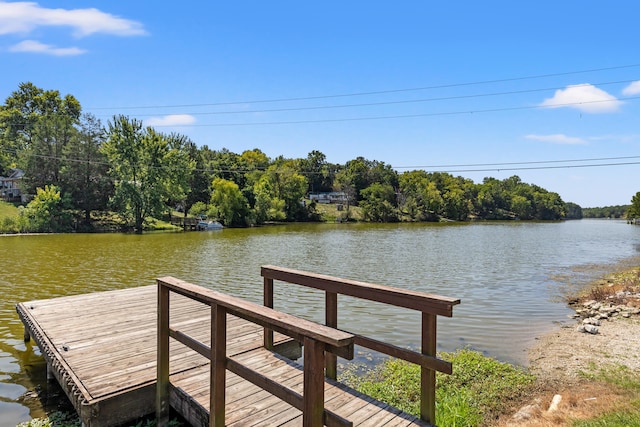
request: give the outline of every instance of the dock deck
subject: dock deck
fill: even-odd
[[[76,409],[85,426],[96,427],[120,425],[155,411],[157,367],[157,327],[158,323],[157,286],[135,288],[34,301],[17,304],[17,311],[25,326],[25,333],[35,340],[46,360],[51,374],[55,376]],[[209,361],[198,353],[172,340],[170,347],[170,405],[194,426],[209,426]],[[251,426],[302,425],[302,415],[300,411],[236,375],[228,373],[226,377],[226,426]],[[227,355],[293,389],[302,392],[303,372],[299,365],[264,348],[262,327],[227,314]],[[325,380],[325,408],[357,425],[388,426],[431,425],[331,380]],[[172,323],[204,343],[211,343],[211,308],[179,295],[172,295],[170,317]],[[277,333],[273,343],[285,343],[290,339]]]

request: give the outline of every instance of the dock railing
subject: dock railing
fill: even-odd
[[[324,409],[324,378],[325,352],[349,359],[353,359],[354,347],[354,338],[352,334],[306,320],[231,296],[169,277],[158,278],[158,343],[156,413],[159,426],[167,426],[169,419],[170,374],[169,365],[169,340],[173,338],[210,360],[210,426],[225,426],[225,381],[227,369],[269,392],[302,411],[304,427],[328,425],[349,426],[353,424],[336,414]],[[304,344],[303,391],[302,395],[287,387],[248,368],[232,358],[227,357],[226,345],[227,313],[236,316],[291,337]],[[170,326],[170,295],[173,292],[211,306],[211,345],[209,346]]]
[[[420,416],[422,420],[432,424],[435,424],[435,401],[436,371],[452,374],[452,364],[436,357],[437,315],[451,317],[453,306],[459,304],[461,300],[441,296],[392,287],[344,279],[274,266],[268,265],[261,267],[261,274],[264,279],[264,306],[274,308],[274,280],[300,285],[325,291],[325,325],[338,329],[338,295],[353,297],[418,311],[422,313],[421,338],[421,351],[417,352],[383,342],[358,334],[354,334],[355,344],[381,353],[419,365],[421,369],[421,385]],[[335,380],[337,373],[337,359],[335,354],[326,354],[326,376]],[[265,347],[273,348],[273,331],[267,326],[265,330]]]

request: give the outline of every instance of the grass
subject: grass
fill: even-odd
[[[350,206],[348,213],[347,210],[346,205],[342,205],[342,210],[338,210],[338,204],[332,204],[316,203],[316,211],[321,217],[323,221],[330,222],[336,222],[337,220],[346,221],[353,220],[357,221],[361,220],[361,208],[356,206]],[[307,205],[311,202],[307,200]]]
[[[495,418],[526,393],[534,383],[535,378],[515,366],[492,359],[472,350],[463,349],[453,353],[441,354],[442,358],[453,363],[453,375],[438,374],[436,394],[436,422],[439,427],[465,426],[469,427],[482,425]],[[363,375],[357,375],[351,371],[343,375],[342,380],[359,391],[414,415],[419,416],[420,379],[420,370],[418,366],[400,360],[392,359]]]
[[[613,410],[591,419],[585,420],[574,420],[571,425],[574,427],[623,427],[640,426],[640,372],[633,371],[627,367],[623,366],[609,366],[598,368],[592,365],[586,371],[582,372],[583,377],[591,381],[601,381],[621,389],[623,394],[630,398],[624,403],[619,405]]]
[[[14,205],[13,204],[2,201],[0,201],[0,219],[2,219],[6,217],[17,217],[18,215],[18,208]]]

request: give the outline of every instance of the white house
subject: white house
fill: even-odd
[[[0,197],[6,201],[12,201],[21,200],[21,192],[19,186],[19,181],[24,177],[24,172],[20,169],[12,169],[10,174],[6,177],[0,177]]]

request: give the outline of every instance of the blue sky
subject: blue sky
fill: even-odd
[[[106,122],[115,114],[127,114],[163,131],[184,133],[197,144],[237,152],[258,147],[269,156],[304,157],[312,150],[322,151],[331,163],[343,163],[358,156],[385,162],[400,172],[413,169],[442,170],[480,182],[487,176],[503,179],[515,174],[584,207],[627,204],[640,186],[640,3],[630,0],[603,3],[598,1],[488,1],[428,2],[334,1],[312,2],[290,1],[188,1],[63,1],[17,2],[0,0],[0,98],[6,99],[23,81],[76,96],[84,109]]]

